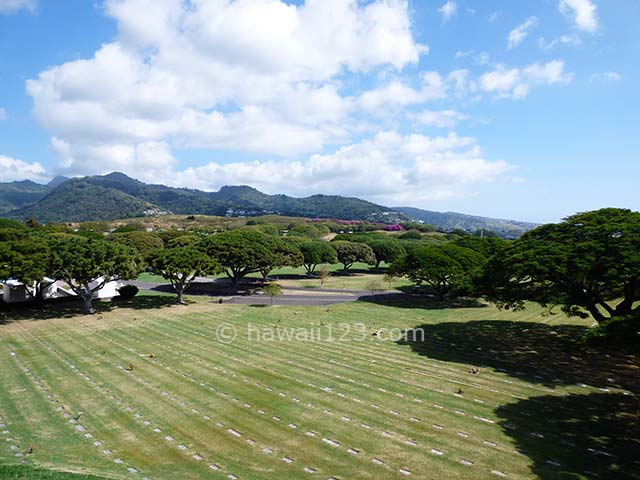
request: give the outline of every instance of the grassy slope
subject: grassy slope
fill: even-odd
[[[583,444],[573,448],[562,443],[571,427],[544,423],[547,416],[579,418],[580,404],[573,405],[573,399],[603,394],[601,387],[636,388],[624,364],[638,367],[635,358],[585,359],[592,372],[575,359],[573,337],[581,332],[579,322],[559,316],[544,318],[536,307],[518,315],[486,307],[431,309],[357,303],[328,307],[259,307],[210,304],[202,297],[187,307],[165,306],[162,297],[140,298],[146,309],[122,308],[95,315],[37,321],[26,320],[0,326],[0,362],[10,367],[0,369],[0,412],[11,442],[0,441],[0,461],[16,462],[15,453],[35,444],[29,463],[119,478],[226,478],[231,474],[243,479],[354,478],[407,478],[399,470],[412,471],[412,478],[497,478],[502,472],[509,478],[572,478],[560,472],[600,471],[607,478],[630,478],[640,470],[629,459],[622,474],[609,475],[610,457],[586,454]],[[257,340],[259,327],[274,336],[276,322],[278,332],[304,328],[342,341]],[[382,338],[391,329],[406,329],[425,324],[426,342],[405,346]],[[221,325],[235,328],[239,336],[230,344],[220,340]],[[598,440],[601,449],[606,449],[605,432],[599,425]],[[481,367],[479,376],[468,373],[472,364]],[[552,407],[556,398],[566,402],[561,409]],[[628,417],[624,425],[636,425],[636,417]],[[324,439],[340,442],[339,447],[325,443]],[[584,432],[574,442],[591,438]],[[612,389],[605,398],[619,398]],[[594,420],[590,409],[587,425]]]

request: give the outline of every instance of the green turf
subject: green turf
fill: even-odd
[[[577,342],[588,322],[547,315],[533,305],[523,313],[502,312],[481,304],[379,304],[359,302],[326,307],[263,307],[211,304],[206,297],[192,298],[189,306],[171,306],[169,297],[143,295],[115,309],[100,303],[97,316],[74,315],[67,307],[36,322],[24,314],[21,320],[0,325],[0,424],[0,461],[89,473],[110,478],[196,479],[207,478],[271,479],[488,478],[586,478],[584,470],[596,472],[603,478],[638,478],[637,454],[639,433],[637,399],[623,393],[638,392],[638,360],[633,357],[589,351]],[[425,337],[406,342],[388,338],[419,326]],[[228,344],[224,335],[234,327],[237,337]],[[32,443],[33,454],[23,454]]]
[[[104,477],[97,477],[92,475],[54,471],[35,468],[23,465],[0,465],[0,479],[3,480],[105,480]]]

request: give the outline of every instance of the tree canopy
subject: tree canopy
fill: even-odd
[[[92,302],[93,294],[112,281],[134,279],[140,271],[141,258],[131,249],[123,245],[103,240],[96,240],[75,236],[61,236],[51,240],[51,246],[54,268],[59,278],[65,281],[73,291],[84,299],[84,313],[92,313]]]
[[[400,276],[406,276],[418,285],[424,284],[429,285],[443,299],[454,287],[459,286],[477,269],[483,265],[485,258],[473,250],[449,243],[441,245],[424,246],[413,249],[391,265],[390,274]]]
[[[170,281],[177,294],[177,303],[183,303],[183,294],[189,288],[196,277],[208,274],[218,273],[221,269],[220,264],[192,245],[188,245],[161,250],[157,250],[150,255],[149,260],[149,264],[157,274]]]
[[[371,265],[375,265],[376,259],[373,250],[367,245],[363,243],[350,242],[346,241],[336,241],[331,243],[332,246],[336,251],[339,262],[342,263],[344,267],[344,271],[348,271],[352,267],[354,263],[359,262],[365,263]]]
[[[292,243],[298,248],[302,255],[303,259],[303,264],[308,275],[310,275],[314,273],[318,265],[325,264],[334,264],[338,263],[338,260],[336,252],[329,242],[322,240],[309,240],[301,238],[290,238],[290,243]]]
[[[541,226],[527,233],[494,256],[486,267],[479,281],[480,289],[488,299],[505,308],[522,309],[526,300],[537,302],[544,306],[559,305],[565,313],[585,318],[590,313],[597,322],[602,322],[610,318],[640,313],[640,307],[634,306],[640,299],[640,213],[622,209],[608,208],[570,216],[561,223]]]

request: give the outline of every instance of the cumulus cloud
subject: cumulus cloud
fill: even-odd
[[[446,128],[453,129],[459,122],[468,118],[468,116],[457,111],[449,109],[450,110],[440,110],[436,111],[432,110],[425,110],[415,113],[410,113],[406,116],[419,124],[441,128]]]
[[[426,72],[421,75],[421,80],[420,85],[416,88],[400,80],[395,80],[381,87],[370,90],[361,95],[357,100],[358,106],[363,110],[370,113],[387,114],[396,112],[400,108],[415,104],[419,104],[446,97],[447,89],[446,81],[438,72]]]
[[[260,161],[244,163],[213,163],[179,172],[174,181],[178,184],[207,189],[216,189],[225,184],[249,184],[269,193],[285,192],[294,195],[307,195],[311,193],[325,193],[355,195],[389,204],[453,196],[465,192],[479,184],[491,182],[513,170],[513,166],[503,161],[489,161],[485,159],[475,139],[452,134],[440,137],[430,137],[419,134],[405,135],[392,131],[379,133],[372,138],[340,148],[333,153],[312,155],[305,161]],[[357,178],[358,182],[344,182],[344,178]]]
[[[496,94],[498,97],[519,99],[526,97],[534,86],[542,85],[565,84],[570,83],[573,78],[573,74],[565,72],[565,63],[560,60],[553,60],[546,63],[534,63],[522,68],[507,68],[503,66],[499,66],[495,69],[484,74],[478,79],[478,88],[484,92]]]
[[[598,21],[597,8],[592,0],[560,0],[559,8],[561,12],[572,20],[577,28],[590,33],[594,33],[598,28]]]
[[[519,45],[529,34],[534,27],[538,24],[538,20],[536,16],[531,16],[526,20],[511,31],[508,36],[508,48],[512,49]]]
[[[300,7],[279,0],[192,2],[188,4],[177,0],[107,0],[106,12],[118,21],[118,40],[104,45],[91,58],[69,62],[44,71],[26,86],[34,101],[36,119],[53,133],[57,145],[62,141],[66,148],[54,148],[59,154],[65,168],[91,169],[91,158],[113,157],[118,165],[122,158],[139,158],[132,152],[141,145],[162,144],[169,147],[225,149],[286,156],[292,156],[321,150],[325,145],[347,143],[355,127],[349,118],[355,108],[387,104],[383,97],[396,91],[399,84],[392,84],[358,101],[342,93],[340,77],[346,74],[358,75],[382,68],[398,71],[416,62],[429,48],[414,41],[406,0],[377,0],[367,3],[339,0],[308,0]],[[95,153],[86,157],[76,154],[77,150]],[[129,154],[119,147],[127,145]]]
[[[437,11],[442,14],[443,21],[447,21],[451,19],[457,12],[458,7],[456,1],[449,0],[441,6]]]
[[[8,117],[8,115],[5,109],[1,107],[0,108],[0,121],[6,120]]]
[[[35,11],[37,3],[36,0],[0,0],[0,14],[10,14],[15,13],[21,10]]]
[[[0,181],[6,182],[20,180],[29,179],[38,181],[47,179],[48,177],[43,166],[39,162],[29,163],[21,160],[6,156],[0,154]]]

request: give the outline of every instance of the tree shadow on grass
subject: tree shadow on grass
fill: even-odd
[[[462,298],[439,300],[434,299],[430,297],[421,295],[411,295],[408,293],[384,293],[376,295],[369,295],[361,296],[359,300],[383,306],[399,308],[430,310],[481,308],[486,308],[488,305],[477,300],[478,299]]]
[[[458,362],[496,369],[514,377],[553,388],[558,385],[585,384],[601,388],[620,388],[640,393],[640,361],[636,356],[619,354],[586,346],[580,341],[588,328],[577,325],[565,325],[551,326],[537,322],[485,320],[464,322],[449,322],[422,325],[406,332],[405,337],[398,343],[408,345],[418,354],[446,361]]]
[[[544,480],[565,480],[583,478],[617,479],[640,479],[640,400],[632,395],[596,393],[587,395],[547,396],[534,397],[498,407],[496,413],[506,434],[515,440],[518,449],[533,461],[531,469],[536,476]]]
[[[36,321],[60,318],[70,318],[87,315],[82,312],[82,300],[77,298],[70,298],[63,301],[46,301],[40,304],[32,303],[2,304],[0,311],[0,325],[7,324],[15,321],[30,320]],[[176,295],[146,295],[142,293],[129,300],[94,300],[93,305],[96,314],[105,313],[120,308],[139,310],[159,309],[176,304]]]

